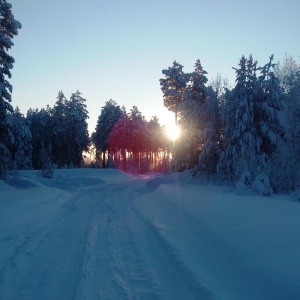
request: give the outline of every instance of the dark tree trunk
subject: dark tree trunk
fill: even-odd
[[[102,154],[102,167],[105,168],[105,152],[107,151],[103,151]]]

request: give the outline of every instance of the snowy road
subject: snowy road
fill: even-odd
[[[139,189],[143,190],[145,181],[115,174],[110,180],[108,175],[105,182],[86,179],[61,179],[67,182],[65,187],[59,182],[54,182],[51,188],[35,186],[33,180],[26,182],[26,178],[13,184],[19,187],[29,186],[30,188],[6,191],[6,199],[1,198],[0,275],[0,299],[200,299],[210,299],[210,293],[197,282],[192,273],[176,260],[171,248],[151,223],[144,219],[132,204],[139,193]]]
[[[189,299],[299,299],[298,278],[293,275],[300,269],[299,236],[286,238],[286,233],[279,233],[279,239],[274,238],[268,227],[272,220],[265,222],[266,230],[262,229],[258,239],[255,226],[259,226],[260,215],[257,224],[251,217],[251,210],[243,213],[243,207],[237,208],[238,215],[228,209],[220,202],[209,201],[200,207],[193,203],[198,187],[179,184],[160,185],[160,180],[130,177],[113,170],[60,170],[52,181],[35,176],[14,178],[9,183],[0,185],[0,299]],[[292,209],[296,214],[287,216],[292,224],[300,211],[296,206]],[[238,204],[227,199],[227,207],[231,209]],[[190,198],[184,208],[181,201],[186,197]],[[272,242],[264,242],[264,234],[268,235]],[[217,196],[207,192],[207,198]],[[256,248],[258,242],[262,244],[262,249]],[[269,251],[274,245],[278,247],[273,251]],[[182,192],[189,189],[190,195]],[[280,261],[274,264],[280,254]],[[249,220],[253,221],[249,230]],[[279,205],[285,201],[277,201]]]

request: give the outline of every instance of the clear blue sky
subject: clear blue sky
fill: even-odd
[[[10,53],[16,60],[12,73],[13,95],[12,105],[20,107],[21,111],[25,114],[29,108],[40,108],[54,105],[59,90],[63,91],[68,99],[72,92],[79,90],[87,100],[87,106],[90,114],[89,127],[90,131],[94,130],[97,118],[104,103],[112,97],[120,106],[125,105],[128,111],[135,104],[148,120],[153,115],[157,115],[162,125],[173,122],[174,116],[164,108],[159,81],[162,76],[162,69],[169,67],[175,59],[182,64],[186,72],[192,71],[195,61],[199,58],[210,79],[219,73],[233,84],[235,76],[232,67],[236,67],[240,57],[252,53],[255,59],[261,64],[267,63],[270,55],[275,53],[275,61],[283,58],[285,53],[290,54],[299,61],[300,49],[299,29],[300,25],[300,0],[255,0],[251,1],[237,0],[106,0],[53,0],[49,1],[33,0],[8,0],[12,5],[15,18],[22,23],[23,27],[14,41],[15,45]]]

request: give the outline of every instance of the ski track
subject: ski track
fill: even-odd
[[[0,299],[105,299],[214,299],[213,295],[201,285],[195,275],[184,264],[180,259],[179,252],[170,244],[150,221],[144,219],[135,206],[133,200],[141,193],[145,192],[144,180],[133,179],[129,182],[113,183],[86,189],[68,189],[68,201],[60,202],[60,194],[56,192],[51,200],[44,203],[32,205],[31,209],[35,211],[41,215],[30,228],[20,228],[18,232],[13,232],[8,236],[0,238]]]

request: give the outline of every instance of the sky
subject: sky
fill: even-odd
[[[163,97],[158,79],[163,78],[162,70],[172,66],[174,59],[182,64],[185,72],[192,72],[197,58],[200,60],[209,80],[220,74],[234,85],[235,75],[232,67],[236,67],[241,56],[251,54],[260,65],[267,63],[270,55],[274,53],[275,61],[282,60],[285,54],[292,55],[298,62],[300,54],[300,41],[299,37],[300,20],[299,16],[300,0],[255,0],[251,1],[239,0],[123,0],[53,0],[49,1],[33,0],[8,0],[12,5],[12,10],[15,18],[22,23],[22,28],[14,39],[15,46],[8,52],[16,59],[10,81],[13,86],[12,105],[19,108],[24,115],[29,108],[53,107],[57,99],[58,92],[62,90],[67,98],[79,89],[85,99],[90,118],[88,122],[90,133],[94,131],[98,117],[106,101],[112,99],[129,111],[135,104],[148,121],[153,115],[157,115],[162,125],[168,125],[174,122],[174,115],[163,106]]]

